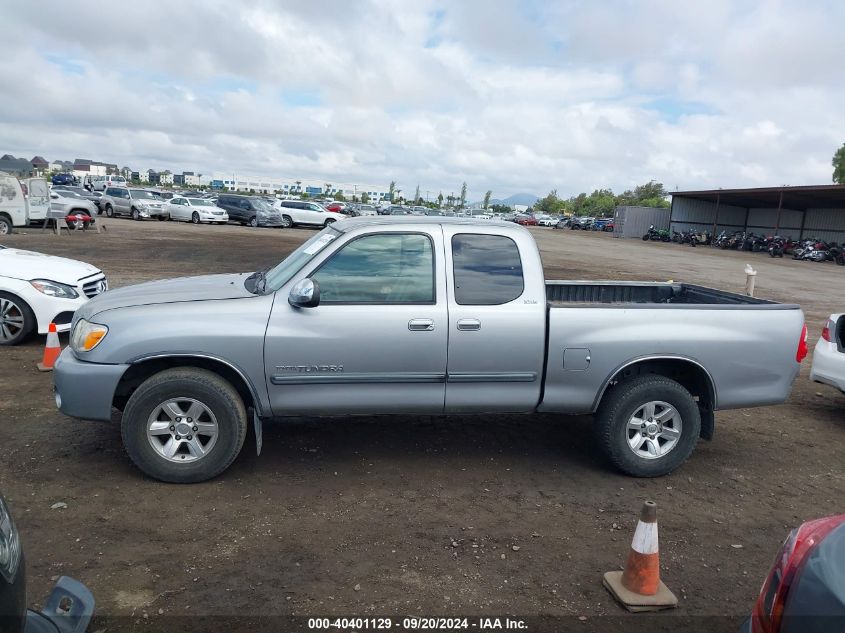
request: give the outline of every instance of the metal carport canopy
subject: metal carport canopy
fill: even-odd
[[[721,207],[746,208],[745,222],[738,226],[748,229],[748,215],[750,209],[777,209],[777,219],[773,227],[776,233],[781,225],[781,211],[785,209],[802,212],[800,236],[804,235],[804,225],[808,210],[832,209],[837,211],[845,209],[845,185],[789,186],[754,188],[702,190],[698,191],[681,191],[671,192],[672,202],[670,209],[670,228],[675,220],[675,204],[679,199],[694,200],[715,204],[711,230],[716,231]],[[831,228],[828,232],[838,234],[845,233],[845,228]]]
[[[812,186],[788,186],[757,188],[705,190],[697,191],[681,191],[671,192],[672,197],[683,197],[736,206],[748,208],[779,207],[805,210],[809,208],[845,208],[845,185],[816,185]]]

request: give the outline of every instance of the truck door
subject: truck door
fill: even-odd
[[[42,178],[31,178],[26,181],[28,190],[27,205],[27,210],[29,222],[44,220],[47,216],[50,209],[50,205],[49,188],[46,180]]]
[[[445,412],[532,412],[539,402],[545,353],[546,305],[542,265],[534,245],[521,251],[515,239],[530,240],[529,236],[510,237],[495,227],[444,225],[444,239],[449,257],[447,264],[447,281],[449,296],[449,334]]]
[[[439,225],[406,225],[353,234],[323,233],[319,239],[337,239],[276,293],[265,340],[265,373],[274,415],[413,413],[442,413],[444,405],[447,339],[447,308],[442,230]],[[310,308],[295,308],[288,304],[289,287],[308,276],[320,286],[320,305]]]

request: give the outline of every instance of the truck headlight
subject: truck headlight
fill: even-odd
[[[11,583],[17,572],[21,559],[21,545],[18,531],[2,497],[0,497],[0,573],[8,583]]]
[[[75,352],[87,352],[93,350],[102,340],[108,332],[108,327],[104,325],[89,322],[84,319],[79,319],[74,327],[70,342],[71,349]]]
[[[77,292],[73,287],[53,281],[42,279],[36,279],[29,282],[35,289],[44,294],[53,297],[74,299],[79,296]]]

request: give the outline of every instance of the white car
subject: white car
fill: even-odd
[[[316,226],[325,226],[335,221],[346,219],[348,216],[342,213],[331,212],[321,205],[313,202],[301,200],[278,200],[274,203],[274,207],[282,214],[283,226],[287,228],[299,225]]]
[[[842,314],[832,314],[824,327],[821,337],[815,346],[810,375],[812,381],[826,384],[832,386],[845,393],[845,319]]]
[[[68,331],[75,311],[91,298],[106,291],[108,287],[106,276],[97,268],[87,263],[28,251],[8,248],[0,246],[0,345],[14,345],[23,341],[34,332],[45,335],[51,322],[55,323],[59,332]]]
[[[536,217],[538,225],[551,227],[556,226],[559,221],[559,218],[554,218],[549,216]]]
[[[176,196],[168,201],[166,207],[172,220],[181,221],[189,221],[195,224],[203,222],[226,224],[229,220],[228,214],[224,209],[217,207],[213,201],[205,198]]]

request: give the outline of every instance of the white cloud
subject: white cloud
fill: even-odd
[[[5,10],[0,33],[8,53],[0,62],[0,152],[60,158],[89,157],[139,167],[235,172],[340,182],[397,182],[405,190],[456,191],[465,179],[475,197],[489,189],[502,196],[518,191],[574,193],[608,186],[618,190],[655,178],[672,188],[814,183],[830,181],[829,156],[845,140],[843,47],[837,29],[845,17],[845,5],[833,1],[811,6],[796,1],[679,3],[671,1],[543,4],[518,0],[408,3],[401,0],[226,3],[218,0],[200,3],[130,3],[117,9],[85,12],[68,3],[43,8],[20,2]]]

